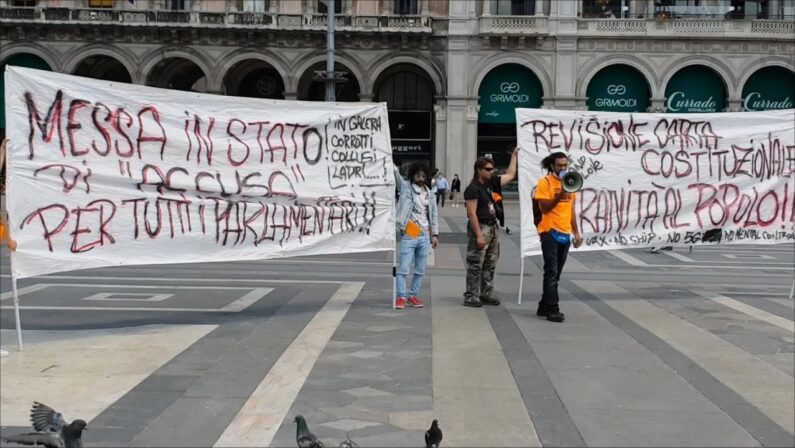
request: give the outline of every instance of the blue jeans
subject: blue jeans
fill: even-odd
[[[397,297],[409,297],[417,295],[420,291],[431,244],[427,230],[423,230],[417,239],[413,239],[405,234],[402,237],[400,245],[400,253],[396,278],[396,289]],[[407,278],[413,263],[414,273],[409,294],[406,294],[406,288]]]

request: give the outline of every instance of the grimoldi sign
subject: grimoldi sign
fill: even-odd
[[[515,103],[519,104],[528,102],[530,99],[529,94],[520,92],[521,87],[518,81],[509,82],[501,82],[499,88],[499,93],[492,93],[488,99],[493,103]]]
[[[526,108],[537,108],[541,106],[542,89],[539,80],[533,72],[519,64],[505,64],[494,69],[486,75],[479,89],[480,104],[479,119],[480,123],[515,123],[515,108],[519,107]]]
[[[623,64],[613,64],[602,69],[589,81],[586,93],[588,110],[597,111],[624,112],[645,112],[649,105],[649,90],[648,83],[643,75],[636,68]]]
[[[622,84],[609,84],[605,90],[606,95],[608,96],[595,98],[594,103],[597,107],[604,108],[627,108],[636,109],[638,105],[638,98],[626,97],[627,89],[626,85]]]

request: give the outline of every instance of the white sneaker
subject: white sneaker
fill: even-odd
[[[3,358],[9,356],[9,352],[6,350],[0,350],[0,358]]]

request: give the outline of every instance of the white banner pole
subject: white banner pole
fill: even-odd
[[[392,284],[393,288],[392,301],[393,309],[396,309],[396,281],[397,259],[397,245],[398,244],[394,243],[393,248],[393,255]]]
[[[522,300],[523,285],[524,269],[524,264],[525,258],[524,256],[520,254],[520,277],[519,288],[517,304],[521,306]]]
[[[15,317],[16,331],[19,352],[23,351],[23,345],[21,327],[21,321],[20,314],[16,272],[15,265],[15,257],[13,252],[10,253],[10,265],[12,281],[13,300]]]

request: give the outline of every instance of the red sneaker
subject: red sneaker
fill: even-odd
[[[406,299],[403,297],[398,297],[396,300],[395,304],[395,308],[398,309],[404,309],[406,304]]]
[[[424,305],[422,301],[417,297],[413,296],[408,299],[408,304],[413,307],[417,308],[421,308],[425,306]]]

